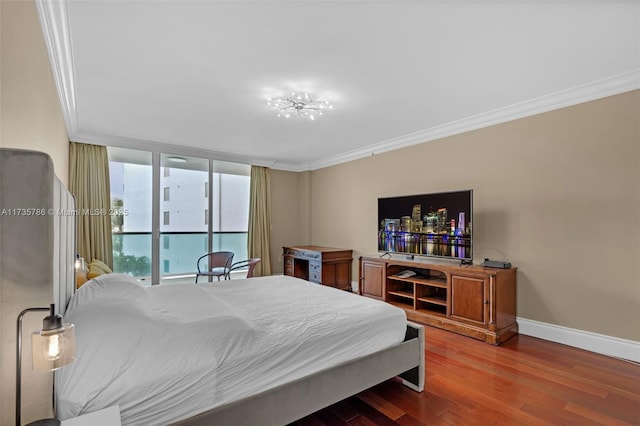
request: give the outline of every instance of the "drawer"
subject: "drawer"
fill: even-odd
[[[283,255],[301,259],[312,260],[321,260],[322,256],[320,252],[312,251],[308,250],[294,249],[285,249]]]

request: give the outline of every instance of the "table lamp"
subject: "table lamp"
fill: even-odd
[[[28,312],[50,311],[50,315],[44,318],[42,329],[32,333],[32,367],[37,370],[52,371],[67,365],[75,359],[75,330],[73,324],[63,323],[63,317],[55,313],[55,305],[51,304],[49,308],[27,308],[18,315],[17,324],[16,405],[16,426],[20,426],[21,408],[21,377],[22,355],[22,319]],[[60,425],[58,418],[39,420],[28,425],[33,426]]]

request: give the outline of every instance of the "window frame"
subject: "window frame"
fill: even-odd
[[[219,221],[222,214],[222,204],[220,199],[221,195],[219,185],[214,184],[214,173],[222,176],[227,174],[250,177],[250,165],[237,162],[206,157],[200,152],[195,155],[187,152],[159,151],[127,146],[108,146],[109,161],[136,164],[136,157],[141,154],[150,155],[151,177],[151,231],[149,232],[151,241],[151,285],[159,285],[167,274],[164,270],[165,262],[161,258],[163,250],[168,250],[171,245],[167,239],[160,240],[163,233],[163,227],[171,226],[171,209],[169,205],[163,205],[163,201],[170,201],[172,191],[163,178],[172,176],[171,166],[163,167],[166,157],[175,155],[191,157],[195,159],[205,160],[208,165],[208,181],[204,182],[205,198],[205,209],[203,213],[207,230],[206,251],[210,252],[221,245],[231,244],[238,248],[238,239],[225,240],[221,235],[227,233],[245,233],[245,239],[249,231],[223,231],[219,229],[214,232],[214,219]],[[217,201],[219,212],[215,212],[214,206]],[[113,158],[110,149],[121,150],[115,152]]]

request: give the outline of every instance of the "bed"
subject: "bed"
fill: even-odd
[[[273,276],[198,285],[182,284],[143,287],[124,274],[110,274],[95,278],[80,288],[72,298],[64,318],[76,325],[78,360],[56,373],[56,396],[59,418],[65,419],[115,405],[119,406],[123,424],[233,425],[281,425],[289,423],[401,373],[406,384],[416,391],[422,391],[424,380],[423,327],[407,322],[403,311],[385,303],[287,276]]]
[[[54,175],[52,161],[45,153],[0,149],[3,176],[1,198],[3,208],[36,207],[48,213],[26,220],[20,216],[3,216],[3,253],[2,291],[16,293],[16,299],[3,299],[2,312],[7,337],[13,335],[16,315],[24,308],[55,302],[57,311],[76,325],[77,361],[56,372],[55,390],[59,418],[65,419],[118,404],[123,424],[228,425],[284,425],[398,375],[413,389],[422,392],[424,381],[424,336],[422,326],[410,323],[398,309],[381,302],[289,277],[278,276],[200,285],[142,287],[129,277],[113,274],[92,280],[75,292],[73,262],[75,255],[75,216],[56,213],[74,210],[74,198]],[[29,407],[47,407],[52,396],[36,389],[50,389],[50,382],[30,387],[22,402]],[[277,324],[283,353],[266,346],[251,346],[244,343],[265,343],[268,323]],[[3,382],[3,395],[11,395],[14,389],[11,379]],[[3,356],[13,357],[10,337],[3,345]],[[96,381],[89,393],[82,389],[83,377]],[[23,258],[40,260],[25,269]],[[29,416],[47,416],[29,409]],[[232,364],[210,369],[229,359]],[[166,376],[175,367],[179,375]],[[249,354],[250,347],[261,353]]]

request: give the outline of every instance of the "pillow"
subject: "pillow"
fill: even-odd
[[[88,281],[74,294],[69,304],[67,311],[76,309],[78,306],[93,302],[99,303],[103,303],[108,300],[114,300],[121,304],[124,301],[128,301],[134,304],[144,303],[147,298],[147,292],[144,286],[138,283],[136,279],[126,274],[114,273],[110,274],[104,274]]]
[[[109,266],[102,261],[98,259],[93,259],[93,260],[90,264],[90,266],[94,266],[96,268],[101,270],[105,273],[112,273],[113,271]]]
[[[99,288],[111,297],[121,297],[129,299],[134,299],[141,296],[146,298],[146,289],[133,277],[129,275],[120,273],[110,273],[93,279],[95,287]]]
[[[96,268],[90,266],[89,270],[87,274],[88,279],[92,279],[104,274],[106,273]]]
[[[91,279],[104,274],[109,274],[113,272],[110,267],[103,262],[95,258],[89,265],[88,278]]]
[[[76,288],[80,288],[82,285],[88,281],[87,271],[83,270],[80,270],[76,271]]]

